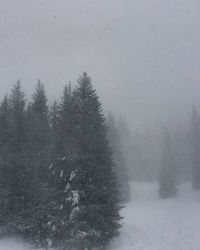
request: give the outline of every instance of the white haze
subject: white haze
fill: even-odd
[[[188,120],[192,105],[200,106],[200,18],[199,14],[200,8],[200,0],[194,0],[110,0],[106,1],[98,0],[17,0],[0,0],[0,97],[9,92],[12,86],[19,77],[22,82],[25,92],[30,96],[39,77],[44,82],[50,101],[60,96],[62,92],[64,84],[70,81],[75,82],[80,74],[85,70],[91,76],[103,103],[106,111],[112,111],[118,115],[122,114],[133,128],[153,127],[162,125],[166,122],[172,124]]]

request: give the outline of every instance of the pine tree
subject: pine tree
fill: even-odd
[[[129,201],[130,197],[130,189],[129,185],[128,172],[127,168],[122,151],[121,140],[120,142],[119,132],[118,134],[116,123],[112,114],[110,113],[109,113],[107,121],[108,129],[109,127],[108,134],[109,141],[113,152],[113,159],[115,163],[115,167],[117,167],[114,169],[117,175],[118,180],[120,188],[120,194],[121,200],[122,202],[126,202]]]
[[[108,144],[106,127],[101,105],[91,83],[91,80],[85,72],[80,78],[78,82],[78,86],[74,93],[77,109],[76,115],[75,134],[76,143],[78,150],[78,157],[76,167],[72,173],[75,173],[73,180],[72,194],[74,197],[71,208],[69,223],[68,238],[66,242],[72,249],[82,249],[86,247],[90,248],[95,247],[98,249],[104,248],[112,238],[118,235],[120,226],[119,205],[119,195],[116,178],[113,169],[113,162],[111,158],[111,151]]]
[[[159,177],[159,182],[160,186],[159,190],[159,194],[161,198],[167,198],[176,196],[177,192],[176,175],[176,167],[174,162],[174,158],[173,151],[171,143],[170,136],[167,132],[165,135],[164,141],[163,152],[161,162],[161,171]]]
[[[200,118],[196,111],[195,107],[193,110],[192,119],[192,136],[193,152],[193,167],[194,165],[193,174],[193,190],[200,189]]]

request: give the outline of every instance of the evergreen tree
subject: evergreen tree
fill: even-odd
[[[50,126],[51,138],[51,142],[55,144],[56,139],[58,132],[58,126],[59,112],[59,108],[57,102],[55,101],[51,107],[50,114]],[[51,147],[53,146],[52,144]]]
[[[133,168],[129,169],[130,177],[131,178],[134,180],[139,181],[143,181],[143,182],[147,180],[147,176],[149,176],[150,166],[148,165],[150,165],[149,161],[146,160],[146,154],[145,154],[147,150],[145,150],[144,145],[145,144],[146,146],[146,139],[143,143],[144,136],[139,133],[139,131],[135,131],[133,136],[132,143],[131,151],[132,153],[132,167]]]
[[[73,97],[71,85],[67,85],[69,86],[65,86],[63,96],[59,105],[58,106],[55,102],[52,108],[51,117],[51,163],[49,167],[50,172],[51,176],[50,178],[51,186],[51,193],[47,202],[48,219],[45,227],[47,230],[45,237],[43,236],[46,240],[47,245],[57,247],[61,245],[65,245],[64,241],[65,242],[68,237],[70,212],[71,204],[73,204],[71,195],[73,195],[75,191],[70,189],[72,184],[73,175],[77,156],[75,143],[74,142],[74,114],[75,114]]]
[[[125,120],[121,117],[120,117],[119,121],[116,127],[118,132],[121,145],[122,151],[124,158],[125,164],[129,172],[129,174],[133,173],[132,176],[129,176],[130,179],[133,178],[134,172],[134,168],[133,163],[135,159],[133,157],[133,151],[132,140],[132,136],[127,124]]]
[[[36,173],[37,174],[39,179],[43,179],[44,178],[47,171],[47,161],[49,141],[49,137],[50,133],[49,130],[48,111],[47,100],[43,85],[39,80],[38,83],[36,87],[36,90],[33,96],[33,100],[31,104],[29,105],[28,120],[29,145],[32,164],[35,169]]]
[[[192,141],[194,153],[193,154],[193,167],[194,165],[193,174],[193,190],[200,189],[200,118],[196,111],[195,107],[193,110],[192,119]]]
[[[113,171],[113,162],[111,158],[111,152],[107,138],[107,132],[101,106],[95,91],[92,86],[90,79],[85,72],[80,78],[78,82],[78,86],[75,91],[74,94],[77,107],[75,129],[75,137],[78,150],[78,158],[76,162],[76,167],[73,171],[75,172],[75,176],[73,180],[74,185],[71,189],[74,197],[69,218],[71,218],[69,225],[67,245],[71,246],[71,249],[82,249],[84,246],[89,248],[95,247],[98,249],[104,248],[111,239],[119,233],[120,224],[119,207],[119,194],[115,175]]]
[[[127,168],[122,151],[121,143],[119,135],[113,115],[110,113],[108,116],[107,123],[109,130],[108,129],[108,134],[110,145],[113,151],[113,159],[115,163],[115,168],[116,166],[115,172],[116,172],[120,188],[120,194],[121,200],[122,202],[126,202],[129,201],[130,197],[130,189],[129,185],[128,172]]]
[[[161,162],[161,171],[159,177],[159,182],[160,186],[159,190],[159,194],[161,198],[167,198],[176,196],[177,192],[176,177],[176,167],[174,162],[173,149],[171,143],[170,136],[167,132],[165,135],[164,141],[163,152]]]
[[[39,245],[45,244],[45,242],[48,232],[46,224],[48,223],[47,205],[49,201],[49,199],[51,188],[49,182],[49,172],[48,168],[50,163],[50,137],[49,118],[47,100],[44,88],[40,81],[38,81],[35,92],[32,99],[32,102],[29,104],[27,118],[28,122],[28,145],[29,167],[33,177],[32,190],[33,194],[32,207],[32,215],[27,223],[29,224],[29,230],[26,229],[27,236],[33,240]]]
[[[8,205],[8,197],[9,191],[7,183],[8,183],[8,179],[7,178],[9,177],[6,173],[8,165],[8,161],[9,153],[8,147],[10,138],[9,131],[9,123],[10,109],[7,96],[6,95],[0,107],[0,220],[1,226],[5,228],[6,225],[8,221],[7,215]]]
[[[10,109],[7,96],[5,96],[3,102],[1,103],[0,110],[0,141],[1,155],[3,149],[7,143],[7,141],[9,138],[9,125],[8,121],[9,119]]]
[[[31,187],[32,189],[32,177],[30,174],[29,167],[27,164],[28,161],[26,152],[27,144],[27,136],[26,115],[24,94],[21,89],[21,85],[19,81],[14,85],[10,99],[10,109],[9,122],[9,137],[8,148],[9,154],[7,158],[7,165],[5,173],[4,172],[6,181],[7,179],[8,195],[7,201],[8,205],[7,210],[7,215],[9,219],[8,227],[10,228],[12,232],[18,233],[24,230],[24,222],[30,217],[29,210],[31,208],[32,196]]]

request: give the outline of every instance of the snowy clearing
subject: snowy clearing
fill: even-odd
[[[122,210],[122,214],[124,217],[123,227],[121,231],[121,236],[111,244],[111,249],[122,250],[180,250],[200,250],[200,192],[193,192],[189,183],[181,185],[179,188],[178,197],[173,199],[160,200],[157,193],[158,187],[156,184],[139,183],[132,183],[132,201],[128,203],[127,207]]]
[[[178,197],[173,199],[166,199],[162,200],[158,198],[157,191],[158,187],[156,184],[138,183],[132,183],[132,201],[127,204],[127,207],[122,210],[122,214],[124,218],[123,226],[121,230],[121,236],[112,243],[109,250],[199,250],[200,242],[200,192],[193,192],[189,183],[182,185],[179,189]],[[27,245],[12,239],[7,240],[1,240],[0,246],[0,250],[29,250],[34,249]]]

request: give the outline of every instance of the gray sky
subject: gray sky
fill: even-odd
[[[116,114],[122,114],[134,128],[183,119],[184,115],[189,113],[192,105],[200,106],[200,0],[88,0],[0,0],[0,97],[9,92],[11,87],[19,77],[28,96],[32,93],[38,78],[45,84],[47,92],[51,101],[61,95],[64,84],[70,81],[75,82],[83,71],[87,71],[91,77],[106,110],[111,110]]]

